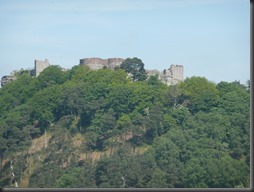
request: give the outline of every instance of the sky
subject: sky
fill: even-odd
[[[246,0],[0,0],[0,77],[10,74],[13,70],[34,68],[34,59],[42,60],[48,59],[51,65],[59,65],[64,68],[71,68],[79,63],[80,59],[92,57],[109,58],[115,57],[126,58],[139,57],[145,65],[145,69],[157,69],[161,71],[169,68],[171,64],[184,65],[184,78],[195,76],[202,76],[215,83],[223,81],[230,82],[237,80],[244,84],[250,77],[250,2]]]

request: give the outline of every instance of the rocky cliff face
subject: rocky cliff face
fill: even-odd
[[[8,83],[12,82],[12,81],[16,80],[16,77],[13,75],[9,75],[7,76],[3,76],[1,80],[1,85],[2,87]]]
[[[13,81],[17,79],[17,74],[21,74],[25,71],[27,71],[30,76],[37,76],[35,77],[39,76],[40,73],[45,69],[50,66],[49,62],[46,58],[45,61],[37,60],[34,61],[34,69],[30,69],[24,70],[23,69],[19,70],[15,70],[8,75],[3,76],[1,80],[1,85],[2,87],[8,83]],[[61,69],[64,71],[67,69]]]

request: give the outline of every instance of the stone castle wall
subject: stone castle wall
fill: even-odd
[[[174,65],[172,64],[169,69],[165,69],[161,72],[155,69],[156,70],[146,70],[148,77],[154,75],[158,75],[158,79],[162,81],[164,83],[168,85],[174,85],[184,80],[183,72],[183,66],[181,65]],[[93,70],[101,69],[105,68],[109,68],[113,70],[117,67],[120,67],[121,63],[126,59],[118,58],[110,58],[106,59],[96,58],[83,58],[85,59],[80,59],[80,66],[84,65],[88,66]],[[40,73],[45,69],[50,66],[49,62],[46,58],[44,61],[39,60],[35,60],[34,63],[34,69],[30,70],[29,71],[30,75],[38,77]],[[14,76],[15,70],[13,73],[7,76],[2,77],[1,82],[1,86],[3,86],[7,83],[15,80],[16,79],[15,74]],[[66,71],[66,68],[61,70]]]
[[[34,63],[34,69],[29,69],[28,72],[29,70],[29,75],[32,76],[37,76],[35,77],[39,76],[40,73],[45,69],[50,66],[49,62],[46,58],[44,61],[39,60],[35,60]],[[3,76],[1,79],[1,85],[2,87],[8,83],[12,82],[12,81],[16,80],[16,78],[15,74],[21,72],[22,72],[23,69],[19,70],[14,70],[14,71],[10,73],[10,75]]]
[[[110,58],[106,59],[96,58],[83,58],[85,59],[80,59],[80,65],[84,65],[88,66],[93,70],[95,70],[105,68],[109,68],[113,70],[115,67],[119,67],[121,64],[125,59],[119,58]]]
[[[181,65],[174,65],[172,64],[169,69],[165,69],[161,72],[155,69],[156,70],[146,70],[148,75],[148,76],[157,75],[158,75],[159,80],[168,85],[174,85],[184,80],[183,73],[183,66]],[[85,59],[80,59],[80,65],[84,65],[88,66],[93,70],[95,70],[105,68],[109,68],[113,70],[114,70],[115,67],[119,67],[121,64],[125,59],[119,58],[111,58],[107,59],[95,58],[83,58]]]
[[[165,69],[161,72],[160,72],[157,70],[147,70],[147,72],[148,76],[157,75],[158,75],[158,79],[162,81],[164,83],[168,85],[174,85],[184,80],[183,71],[183,66],[181,65],[174,65],[172,64],[169,69]]]

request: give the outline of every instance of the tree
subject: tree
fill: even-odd
[[[189,104],[188,98],[186,95],[184,98],[183,92],[180,87],[180,84],[176,84],[178,85],[173,85],[169,86],[169,88],[166,94],[166,101],[168,106],[169,104],[169,107],[173,107],[174,109],[180,106],[185,106],[186,108],[187,104],[188,102]]]
[[[168,187],[178,187],[183,186],[184,176],[184,165],[179,159],[180,152],[181,152],[178,146],[177,146],[170,140],[166,137],[158,137],[154,140],[153,147],[153,152],[156,163],[160,169],[164,171],[166,173],[165,176],[167,181]]]
[[[54,187],[59,188],[85,188],[96,187],[95,185],[94,174],[93,176],[94,170],[92,164],[92,163],[86,160],[85,160],[82,165],[83,166],[77,167],[73,167],[67,168],[67,169],[63,175],[62,175],[57,179]]]
[[[162,83],[158,78],[158,74],[154,75],[153,75],[148,78],[147,82],[149,85],[158,86],[162,85]]]
[[[187,108],[182,106],[180,106],[180,107],[176,109],[171,112],[173,118],[175,118],[177,125],[184,125],[184,124],[191,115],[191,114]]]
[[[155,169],[152,174],[152,177],[148,184],[148,187],[151,188],[167,188],[166,173],[160,169],[159,168],[155,168]]]
[[[66,73],[55,67],[49,67],[36,78],[21,76],[15,81],[0,89],[0,186],[7,187],[13,186],[14,177],[10,173],[10,169],[15,171],[15,178],[21,188],[25,182],[30,187],[112,187],[116,188],[177,187],[250,187],[250,95],[249,90],[238,82],[215,84],[204,78],[198,77],[187,78],[184,82],[171,86],[160,83],[157,77],[153,76],[147,81],[142,81],[136,76],[133,82],[127,76],[127,72],[122,69],[114,70],[107,69],[91,70],[77,66]],[[41,133],[47,130],[47,136]]]
[[[133,125],[129,116],[130,115],[124,114],[118,119],[117,124],[117,129],[119,130],[119,134],[124,135],[124,139],[126,142],[126,138],[127,134],[128,134],[132,133],[130,132],[133,131]]]
[[[113,108],[116,114],[117,119],[118,118],[124,113],[130,113],[134,108],[135,107],[131,105],[131,99],[133,96],[133,91],[130,86],[123,84],[125,85],[118,85],[113,87],[109,93],[107,97],[107,98],[109,101],[110,107]]]
[[[44,70],[43,71],[36,79],[35,83],[37,88],[39,89],[47,87],[53,85],[57,84],[61,84],[68,80],[69,76],[68,72],[64,72],[60,67],[61,66],[50,66]]]
[[[101,112],[103,111],[98,111],[95,115],[92,122],[91,121],[91,126],[87,129],[90,131],[92,131],[96,133],[97,137],[97,148],[102,149],[106,148],[105,143],[106,145],[105,141],[113,135],[112,131],[116,124],[114,113],[114,112],[111,108],[108,112],[104,113]]]
[[[248,181],[249,180],[248,176],[249,172],[249,168],[243,160],[236,160],[230,157],[229,155],[225,154],[219,159],[214,159],[214,160],[207,163],[207,172],[209,176],[206,181],[209,186],[209,187],[222,188],[234,188],[237,186],[241,185],[247,188],[249,188],[250,187]]]
[[[163,124],[162,126],[163,116],[162,107],[160,105],[156,104],[150,108],[146,124],[147,129],[146,133],[147,139],[148,137],[148,142],[151,142],[155,137],[160,136],[163,132]]]
[[[8,84],[1,89],[0,94],[0,98],[3,93],[3,96],[8,93],[11,93],[11,96],[15,98],[18,102],[18,104],[22,104],[26,102],[30,99],[37,90],[36,89],[33,85],[34,81],[34,78],[31,77],[26,74],[19,76],[16,80],[9,84]],[[7,101],[11,99],[11,98],[8,99],[4,101]]]
[[[250,86],[251,88],[250,80],[249,78],[246,82],[246,87],[249,92],[250,92]]]
[[[205,78],[201,77],[190,77],[192,78],[187,78],[184,82],[180,84],[183,94],[184,95],[189,98],[190,101],[188,105],[189,108],[192,113],[195,113],[201,110],[202,111],[206,111],[206,112],[210,111],[212,107],[216,107],[218,104],[220,98],[219,91],[214,83],[210,82]]]
[[[84,65],[85,66],[74,66],[69,72],[69,76],[72,81],[77,82],[81,82],[87,74],[88,75],[91,71],[88,66]]]
[[[245,114],[249,111],[250,102],[250,98],[249,94],[246,90],[242,90],[237,89],[227,92],[221,91],[222,95],[219,103],[219,107],[223,109],[228,113],[226,114],[231,114],[235,112],[237,112]]]
[[[111,83],[115,85],[120,84],[126,84],[128,81],[129,80],[125,77],[127,77],[127,73],[122,69],[117,69],[119,70],[114,70],[111,80]]]
[[[61,87],[57,85],[53,85],[51,86],[41,90],[34,95],[28,102],[30,106],[33,106],[33,111],[32,116],[31,114],[33,120],[39,120],[40,126],[43,129],[47,127],[51,123],[55,120],[55,116],[54,115],[58,105],[59,99],[59,97],[61,93]]]
[[[76,86],[69,86],[71,87],[66,87],[63,91],[60,97],[59,103],[61,111],[65,114],[64,115],[68,114],[75,115],[76,118],[79,114],[80,115],[82,107],[84,106],[84,100],[82,97],[82,91],[80,87]]]
[[[162,121],[163,129],[163,133],[165,133],[171,129],[171,128],[176,126],[176,121],[172,116],[168,114],[164,114],[163,117],[163,123]]]
[[[8,91],[6,91],[0,90],[0,117],[4,116],[4,114],[9,113],[7,112],[20,104],[19,100],[12,95],[13,94],[8,93]]]
[[[3,136],[3,130],[1,126],[0,128],[0,173],[2,172],[2,162],[4,158],[4,154],[6,150],[7,149],[8,149],[7,145],[7,141]],[[0,174],[0,179],[2,175]]]
[[[146,72],[144,68],[144,64],[141,59],[135,57],[133,58],[128,58],[124,61],[122,63],[120,66],[120,68],[125,70],[126,72],[131,74],[133,81],[142,81],[146,80],[147,77]]]

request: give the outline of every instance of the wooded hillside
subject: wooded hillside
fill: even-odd
[[[51,66],[45,69],[36,79],[25,74],[19,76],[17,80],[0,89],[0,187],[47,187],[104,188],[108,187],[117,188],[123,187],[130,188],[227,188],[250,187],[250,92],[248,87],[237,82],[221,82],[216,84],[203,77],[192,77],[177,85],[167,86],[159,81],[155,75],[146,80],[134,81],[128,78],[126,72],[122,69],[113,70],[103,69],[93,71],[88,68],[77,66],[68,71],[63,72],[59,66]]]

